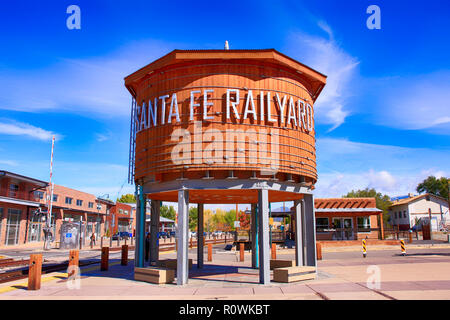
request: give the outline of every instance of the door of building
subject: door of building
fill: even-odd
[[[354,236],[353,235],[353,219],[351,218],[332,218],[333,228],[337,230],[333,233],[333,240],[353,240]]]
[[[353,240],[353,219],[351,218],[343,218],[344,236],[344,240]]]
[[[20,231],[20,224],[21,210],[15,209],[8,209],[8,214],[6,228],[6,235],[5,244],[8,245],[14,245],[18,244]]]

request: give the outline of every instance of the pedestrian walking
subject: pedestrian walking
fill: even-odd
[[[95,232],[94,234],[93,232],[90,238],[91,242],[90,243],[91,249],[94,245],[95,247],[96,241]]]
[[[147,233],[145,241],[145,261],[149,261],[150,244],[150,233]]]

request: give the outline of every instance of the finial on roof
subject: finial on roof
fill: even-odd
[[[229,50],[229,44],[227,40],[226,39],[224,49],[227,50]]]

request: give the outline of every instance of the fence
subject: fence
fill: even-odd
[[[377,238],[381,239],[381,228],[316,228],[316,238],[320,240],[355,240],[359,238],[363,238],[370,235],[370,238],[374,238],[373,232],[375,233]]]

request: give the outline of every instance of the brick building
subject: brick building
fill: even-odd
[[[33,212],[39,208],[44,198],[44,193],[48,183],[43,181],[24,176],[6,171],[0,171],[0,246],[5,245],[15,245],[24,243],[38,238],[41,233],[40,222],[33,219]]]
[[[382,221],[382,210],[376,208],[376,203],[375,198],[318,198],[314,200],[315,212],[316,239],[320,241],[346,240],[371,239],[384,239],[384,233]],[[288,215],[294,217],[292,208]],[[281,213],[277,216],[286,216],[286,213]],[[292,231],[296,229],[292,226],[290,226]]]
[[[376,208],[376,202],[375,198],[329,198],[319,199],[314,200],[315,205],[316,227],[316,240],[356,240],[368,238],[369,239],[384,239],[383,225],[382,210]]]
[[[0,171],[0,246],[6,246],[23,244],[29,242],[40,242],[44,240],[43,228],[45,223],[45,218],[41,215],[34,214],[39,208],[43,211],[47,211],[47,200],[50,196],[49,183],[6,171]],[[79,222],[83,225],[85,240],[89,241],[90,237],[94,232],[97,238],[106,234],[108,229],[113,228],[116,232],[118,227],[130,224],[131,216],[131,207],[123,204],[116,204],[111,200],[98,197],[92,194],[54,184],[53,191],[52,212],[51,216],[53,229],[52,233],[55,241],[60,241],[60,232],[62,224],[66,221]]]
[[[108,220],[111,226],[112,234],[119,232],[126,232],[133,233],[133,225],[132,208],[129,204],[121,203],[117,202],[115,206],[112,207],[110,211],[110,215],[108,216]]]

